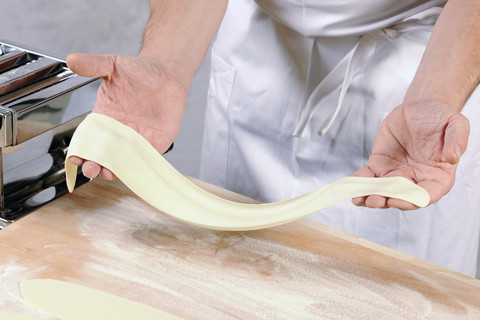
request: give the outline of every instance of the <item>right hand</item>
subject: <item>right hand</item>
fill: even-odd
[[[466,151],[470,127],[468,119],[449,104],[441,100],[427,100],[401,104],[392,110],[386,117],[381,125],[370,156],[365,167],[357,171],[354,175],[366,177],[381,177],[402,176],[414,182],[427,191],[430,196],[430,204],[437,202],[443,196],[449,192],[455,182],[455,174],[460,157]],[[377,195],[371,195],[367,197],[356,198],[352,201],[355,205],[376,208],[394,207],[403,210],[417,209],[416,205],[397,199],[384,197]]]
[[[176,73],[148,58],[137,56],[105,55],[92,55],[80,53],[72,53],[67,58],[67,65],[74,72],[81,76],[90,77],[101,77],[103,81],[99,88],[93,112],[106,115],[132,128],[141,134],[159,152],[163,154],[171,145],[180,128],[189,87]],[[114,179],[115,175],[109,170],[92,161],[71,156],[70,161],[76,165],[82,165],[82,173],[89,178],[93,178],[99,175],[108,180]]]

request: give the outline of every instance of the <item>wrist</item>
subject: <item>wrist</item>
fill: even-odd
[[[148,60],[156,70],[161,73],[166,73],[173,77],[183,84],[186,90],[188,91],[191,85],[194,76],[196,72],[196,68],[189,63],[188,59],[179,56],[174,54],[170,55],[166,52],[158,53],[147,50],[142,49],[138,56],[143,59]]]
[[[406,104],[415,104],[419,102],[437,101],[447,105],[457,111],[461,111],[470,94],[473,90],[475,81],[472,79],[466,79],[465,75],[457,76],[452,72],[453,75],[447,76],[441,72],[437,72],[434,70],[423,70],[420,67],[405,96],[403,103]]]

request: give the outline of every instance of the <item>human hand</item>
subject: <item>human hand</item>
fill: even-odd
[[[356,176],[375,177],[403,176],[414,182],[428,191],[431,199],[430,204],[435,203],[452,188],[455,178],[455,173],[459,159],[466,149],[470,127],[467,118],[444,102],[431,100],[401,105],[392,110],[382,123],[366,166],[355,173]],[[351,201],[358,206],[365,206],[373,208],[382,208],[393,207],[405,210],[417,209],[415,205],[398,199],[388,198],[376,195],[372,195],[365,197],[355,198]]]
[[[67,56],[67,64],[72,71],[82,76],[91,77],[101,77],[103,81],[99,88],[93,112],[106,115],[134,129],[150,142],[157,151],[164,153],[170,146],[179,130],[183,113],[189,86],[185,83],[173,72],[167,68],[159,65],[148,58],[116,55],[91,55],[79,53],[74,53]],[[105,179],[110,180],[115,178],[114,173],[94,162],[71,156],[70,161],[76,165],[82,165],[83,174],[90,179],[100,175]]]

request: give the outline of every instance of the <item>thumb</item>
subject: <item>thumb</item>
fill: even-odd
[[[448,124],[445,129],[443,152],[443,156],[445,157],[446,161],[452,164],[457,164],[461,156],[465,152],[467,145],[470,128],[469,122],[467,118],[461,114],[459,112]]]
[[[69,68],[74,72],[81,76],[90,77],[109,77],[113,72],[114,66],[114,62],[113,55],[94,55],[82,53],[72,53],[67,56],[66,61]]]

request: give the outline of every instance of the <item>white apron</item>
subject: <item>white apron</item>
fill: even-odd
[[[270,0],[235,0],[230,3],[212,51],[211,71],[202,159],[201,178],[212,183],[266,202],[284,200],[328,184],[365,166],[381,122],[391,109],[400,104],[413,77],[431,32],[432,27],[444,1],[364,1],[328,1]],[[395,209],[372,209],[355,207],[349,201],[314,214],[309,218],[341,230],[469,275],[475,275],[480,228],[480,172],[480,112],[475,112],[480,96],[478,89],[463,109],[471,124],[471,134],[467,150],[458,167],[455,186],[439,203],[424,209],[406,212]],[[316,134],[321,129],[323,136]]]

